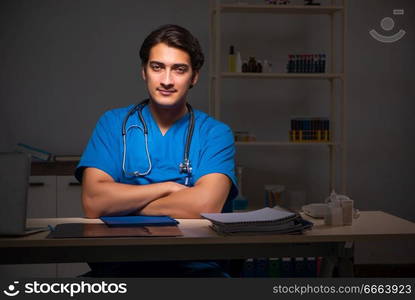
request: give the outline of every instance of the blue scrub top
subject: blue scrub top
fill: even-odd
[[[184,184],[187,174],[180,173],[179,166],[183,159],[188,126],[190,117],[189,112],[174,123],[163,136],[147,104],[142,110],[143,117],[148,127],[148,144],[152,167],[151,172],[147,175],[138,177],[125,175],[122,169],[123,151],[122,124],[127,114],[134,105],[108,111],[100,118],[83,154],[75,172],[76,177],[81,183],[83,171],[87,167],[97,168],[105,172],[113,178],[115,182],[130,184],[147,184],[170,181]],[[229,177],[232,182],[232,187],[223,211],[231,211],[231,201],[237,194],[237,184],[234,159],[235,152],[234,139],[231,129],[226,125],[212,118],[199,110],[194,110],[195,124],[189,155],[192,168],[192,175],[190,179],[190,186],[194,185],[202,176],[212,173],[221,173]],[[138,113],[134,113],[129,118],[126,124],[127,133],[126,138],[126,160],[125,167],[128,174],[137,171],[141,173],[148,171],[149,164],[146,153],[143,127],[138,117]]]

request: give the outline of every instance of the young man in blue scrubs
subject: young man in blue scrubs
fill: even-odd
[[[200,218],[200,213],[219,212],[230,205],[230,201],[236,194],[236,180],[234,172],[234,141],[231,129],[226,125],[212,118],[200,111],[194,109],[194,129],[190,144],[189,155],[192,170],[190,175],[181,171],[179,166],[183,161],[191,116],[187,105],[188,91],[197,83],[204,58],[199,42],[189,31],[177,25],[165,25],[152,32],[144,41],[140,50],[140,56],[142,63],[141,75],[147,86],[149,97],[149,103],[143,106],[141,113],[148,130],[148,140],[144,136],[144,126],[137,111],[130,115],[123,126],[124,121],[133,106],[108,111],[100,118],[84,152],[75,174],[82,183],[82,201],[86,217],[93,218],[108,215],[166,215],[176,218]],[[121,267],[122,272],[133,272],[132,275],[142,276],[197,276],[198,272],[203,276],[219,276],[216,267],[208,263],[202,273],[193,262],[179,263],[153,262],[149,263],[138,263],[133,267],[133,271]],[[125,126],[125,141],[122,134]],[[149,274],[149,270],[158,272]]]

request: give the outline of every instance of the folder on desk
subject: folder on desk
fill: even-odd
[[[62,224],[59,224],[53,228],[47,238],[93,238],[116,237],[167,237],[182,236],[183,234],[177,225],[171,226],[152,226],[114,227],[110,227],[105,224],[72,223],[66,223]]]
[[[99,218],[106,224],[111,227],[124,227],[145,226],[173,226],[178,224],[178,221],[168,216],[144,216],[138,215],[140,216],[104,216]]]

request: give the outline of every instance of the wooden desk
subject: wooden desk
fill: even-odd
[[[246,236],[221,236],[209,228],[210,222],[202,219],[181,219],[179,226],[183,233],[183,237],[149,237],[56,239],[46,239],[48,232],[37,233],[29,236],[16,238],[0,237],[0,264],[91,262],[116,261],[210,259],[230,259],[260,257],[294,257],[321,256],[329,258],[329,263],[326,267],[330,273],[334,265],[340,263],[344,267],[342,272],[346,274],[351,273],[353,253],[353,242],[386,239],[415,239],[415,224],[405,220],[380,211],[361,212],[360,218],[354,220],[353,226],[332,227],[324,225],[322,220],[308,218],[315,224],[312,230],[308,231],[301,235],[268,235]],[[97,219],[67,218],[60,219],[32,219],[28,220],[28,226],[34,226],[55,225],[61,223],[102,223]]]

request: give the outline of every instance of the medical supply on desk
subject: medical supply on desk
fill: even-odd
[[[339,204],[335,203],[332,203],[328,204],[328,209],[324,219],[325,224],[327,225],[338,226],[342,226],[343,224],[343,212],[341,206],[336,206]]]
[[[346,225],[352,225],[353,220],[353,216],[354,212],[353,203],[354,201],[350,199],[343,199],[341,202],[342,209],[343,215],[343,224]]]
[[[354,218],[359,218],[359,211],[353,208],[353,200],[345,195],[335,194],[337,193],[333,190],[328,198],[326,198],[326,202],[328,206],[327,214],[325,216],[325,224],[330,225],[337,226],[348,225],[352,225]]]
[[[127,114],[122,124],[123,149],[122,168],[123,171],[126,176],[136,177],[148,175],[152,169],[152,163],[149,151],[148,142],[148,129],[145,121],[143,117],[142,112],[143,107],[149,103],[149,98],[141,102],[133,107]],[[142,129],[143,133],[145,142],[145,148],[148,164],[148,169],[143,172],[136,171],[132,172],[127,172],[126,164],[127,150],[127,132],[132,128]],[[187,175],[185,185],[189,185],[192,172],[192,167],[189,159],[189,155],[190,147],[194,129],[194,125],[195,119],[193,110],[190,104],[186,103],[190,116],[187,134],[186,138],[185,149],[184,153],[183,160],[179,165],[180,173],[186,173]],[[138,113],[138,117],[143,127],[143,129],[137,125],[133,125],[127,128],[126,127],[127,122],[130,117],[136,112]]]
[[[358,209],[354,209],[354,201],[348,197],[344,195],[336,194],[334,190],[333,190],[328,198],[326,198],[325,203],[315,203],[304,205],[301,210],[306,214],[314,218],[324,218],[325,225],[339,226],[348,225],[352,225],[354,219],[358,218],[360,214]]]

